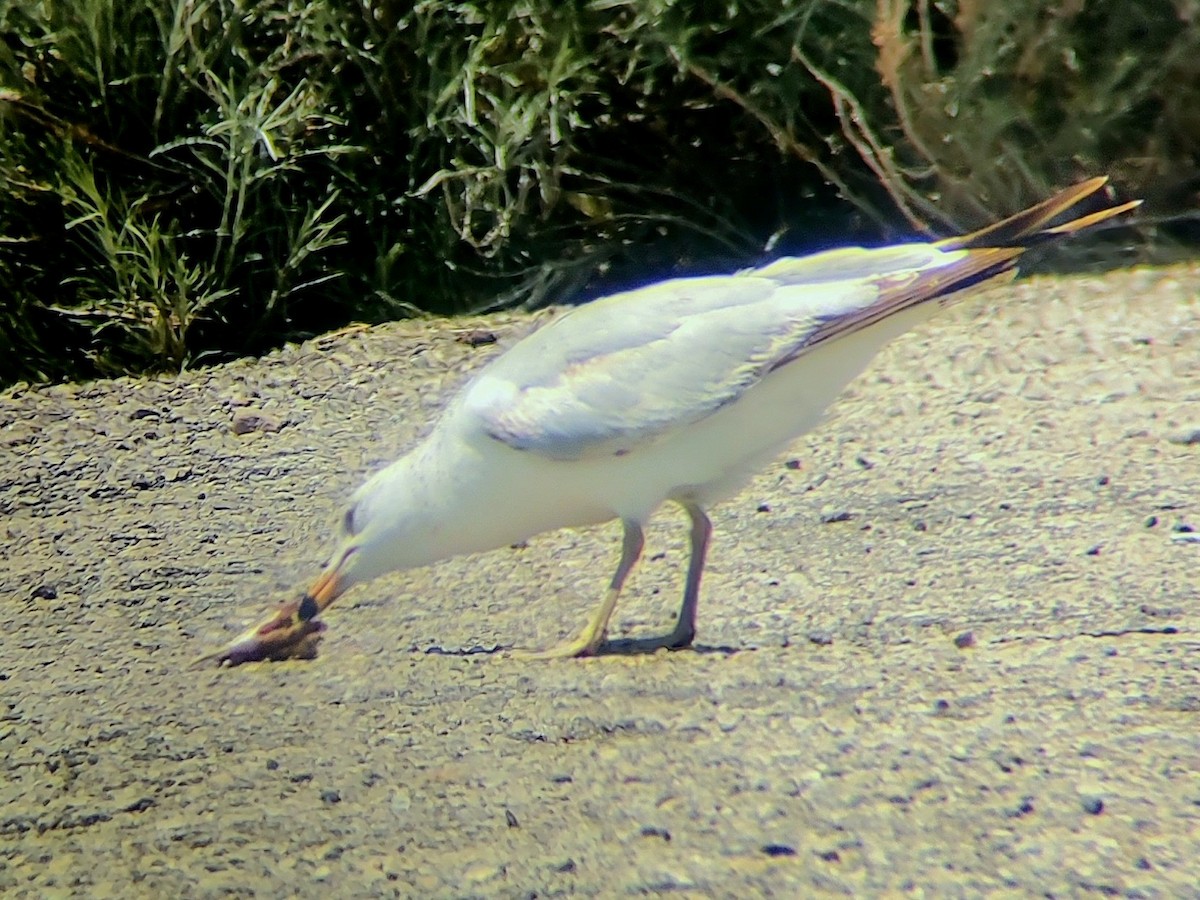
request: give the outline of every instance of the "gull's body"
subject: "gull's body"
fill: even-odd
[[[862,302],[862,284],[788,286],[751,272],[736,276],[677,280],[601,300],[573,311],[530,336],[486,368],[454,400],[428,438],[409,455],[378,473],[355,492],[349,508],[373,521],[387,518],[397,497],[405,496],[406,515],[392,518],[391,552],[379,559],[368,577],[454,555],[495,549],[552,529],[617,520],[643,522],[667,499],[706,507],[732,493],[790,442],[816,424],[829,404],[888,340],[933,313],[933,305],[918,306],[835,342],[825,342],[793,363],[761,375],[788,339],[812,330],[815,307],[841,311]],[[753,390],[730,389],[737,382],[753,382]],[[756,367],[743,360],[760,356]]]
[[[673,280],[605,298],[574,310],[522,341],[482,370],[455,398],[429,436],[408,455],[376,474],[354,493],[345,515],[341,545],[311,591],[215,657],[233,662],[292,654],[319,626],[312,619],[350,586],[395,570],[424,565],[449,556],[495,549],[549,530],[620,519],[626,528],[622,557],[602,604],[580,638],[546,655],[587,655],[600,649],[619,591],[642,551],[642,525],[667,500],[681,504],[692,519],[692,552],[679,619],[670,634],[642,645],[676,648],[692,643],[701,575],[711,529],[705,510],[730,494],[797,437],[816,425],[828,406],[888,341],[913,327],[961,291],[1014,273],[1015,261],[1029,243],[1086,228],[1136,205],[1115,206],[1050,229],[1047,223],[1101,187],[1105,179],[1092,179],[992,227],[960,239],[866,250],[854,248],[783,260],[735,275]]]

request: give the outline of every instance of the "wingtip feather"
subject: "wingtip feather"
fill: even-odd
[[[971,233],[936,242],[932,245],[942,250],[975,249],[991,244],[1010,245],[1027,245],[1040,239],[1077,232],[1136,207],[1142,201],[1133,201],[1104,209],[1053,227],[1047,227],[1048,223],[1069,211],[1108,183],[1108,176],[1096,176],[1066,188],[1034,206]]]

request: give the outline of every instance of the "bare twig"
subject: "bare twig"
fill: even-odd
[[[819,155],[814,149],[798,140],[764,111],[734,88],[720,81],[711,73],[694,63],[683,63],[672,48],[672,55],[686,71],[709,86],[717,97],[733,102],[761,124],[769,133],[781,152],[789,153],[815,166],[824,178],[837,189],[841,195],[852,202],[878,223],[886,227],[888,223],[887,217],[865,198],[856,194],[834,170],[820,159]]]
[[[936,207],[908,185],[908,177],[895,163],[892,149],[883,145],[870,129],[860,102],[838,81],[814,65],[799,47],[794,45],[792,50],[793,58],[804,66],[814,78],[829,90],[845,136],[892,197],[898,208],[914,227],[923,232],[929,232],[928,221],[941,219]]]

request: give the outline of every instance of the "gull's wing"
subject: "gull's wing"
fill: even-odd
[[[930,295],[927,290],[962,278],[931,280],[927,274],[972,263],[967,251],[942,252],[925,245],[870,251],[853,250],[841,263],[847,268],[868,264],[870,274],[829,280],[804,278],[804,260],[776,261],[771,277],[752,271],[732,276],[673,280],[595,301],[572,312],[530,336],[486,369],[470,387],[463,401],[488,436],[515,448],[558,459],[621,454],[672,429],[700,420],[732,402],[774,370],[841,330],[836,323],[849,323],[873,310],[893,312]]]
[[[937,244],[911,244],[868,250],[853,247],[802,258],[786,258],[737,275],[673,280],[598,300],[571,312],[523,341],[482,372],[462,397],[463,408],[488,437],[516,449],[560,460],[624,453],[671,430],[699,421],[731,403],[766,376],[822,343],[867,327],[897,312],[1009,274],[1029,239],[1073,230],[1072,223],[1044,230],[1046,222],[1098,188],[1104,181],[1094,179],[1007,221],[1013,246],[979,246],[974,235]],[[1078,220],[1083,228],[1109,216],[1099,213]],[[976,234],[998,242],[995,227]],[[1112,216],[1127,209],[1127,205],[1106,211]]]

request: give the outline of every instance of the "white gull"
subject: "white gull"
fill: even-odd
[[[712,531],[707,509],[735,492],[761,467],[819,421],[827,407],[883,346],[971,288],[1014,276],[1016,260],[1028,246],[1089,227],[1135,207],[1138,201],[1107,207],[1051,228],[1049,224],[1101,188],[1108,179],[1094,177],[995,225],[959,238],[870,249],[850,248],[780,260],[732,275],[671,280],[594,301],[569,312],[522,341],[483,369],[454,399],[428,437],[410,453],[373,476],[354,493],[345,512],[339,547],[310,590],[226,647],[199,660],[237,663],[309,654],[322,627],[314,618],[351,587],[389,572],[516,543],[544,531],[620,519],[625,530],[621,557],[600,605],[578,638],[535,657],[587,656],[605,650],[606,629],[621,590],[643,549],[643,527],[654,510],[668,500],[683,506],[691,520],[691,553],[680,612],[669,634],[622,644],[644,649],[689,647],[694,638],[701,577]]]

